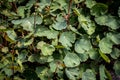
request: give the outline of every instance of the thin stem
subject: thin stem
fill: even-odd
[[[66,17],[67,25],[69,25],[70,19],[69,21],[70,16],[70,12],[72,3],[72,0],[69,1],[68,9],[68,13]]]

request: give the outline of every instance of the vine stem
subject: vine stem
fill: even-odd
[[[68,14],[65,16],[66,22],[67,20],[67,25],[69,25],[70,19],[69,20],[70,16],[70,12],[72,4],[72,0],[69,0],[68,10]]]

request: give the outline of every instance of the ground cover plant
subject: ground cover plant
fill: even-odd
[[[0,0],[0,80],[119,80],[120,72],[120,0]]]

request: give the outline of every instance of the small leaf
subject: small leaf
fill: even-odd
[[[63,22],[56,22],[51,26],[55,29],[58,30],[62,30],[66,28],[67,26],[66,21],[61,21]]]
[[[99,47],[102,53],[111,53],[112,52],[112,48],[113,44],[108,38],[102,38],[104,39],[100,40],[99,45]]]
[[[65,71],[65,72],[67,76],[70,80],[77,80],[77,77],[79,77],[79,69],[78,68],[74,68],[70,69],[66,68]]]
[[[7,40],[11,42],[12,41],[12,42],[15,42],[16,41],[17,36],[14,30],[9,30],[5,32],[7,33],[7,36],[8,38],[6,38]],[[8,39],[9,38],[9,39]]]
[[[59,42],[62,43],[62,44],[65,48],[69,49],[69,47],[72,47],[72,42],[73,44],[76,38],[75,33],[68,31],[70,32],[66,31],[68,32],[64,32],[60,35]]]
[[[95,4],[93,7],[92,7],[90,11],[91,13],[91,15],[93,15],[97,17],[98,16],[105,14],[107,12],[108,6],[106,4],[100,3]]]
[[[85,17],[85,16],[81,14],[79,17],[78,15],[78,19],[79,23],[82,27],[87,33],[87,34],[92,35],[95,31],[95,27],[96,27],[94,22],[90,20],[90,18],[89,17]]]
[[[100,65],[99,70],[100,76],[100,80],[106,80],[107,77],[105,73],[105,66],[104,65]]]
[[[27,46],[32,44],[34,40],[32,37],[31,39],[26,42],[24,42],[24,46]]]
[[[120,50],[118,48],[114,48],[112,52],[110,54],[113,59],[118,59],[119,56],[120,58]]]
[[[24,30],[29,31],[33,31],[33,27],[31,23],[29,22],[31,21],[26,20],[25,21],[21,23],[21,27],[22,26]]]
[[[22,17],[23,19],[25,15],[24,14],[25,6],[21,6],[17,8],[17,11],[18,15]]]
[[[114,69],[116,74],[120,76],[120,61],[116,61],[114,64],[113,70]]]
[[[44,37],[44,36],[48,38],[49,39],[54,39],[58,37],[59,32],[54,30],[50,30],[50,29],[43,27],[41,27],[37,26],[39,27],[36,31],[34,35],[36,37],[40,36],[38,37]],[[49,35],[48,36],[48,34],[49,34]]]
[[[82,54],[84,53],[78,53],[78,55],[80,59],[81,62],[83,62],[87,61],[89,57],[87,53]]]
[[[40,79],[43,80],[47,80],[48,79],[46,74],[48,74],[48,68],[44,66],[39,66],[41,67],[36,67],[36,70],[35,71]]]
[[[91,49],[86,53],[89,54],[90,58],[94,60],[98,59],[99,53],[97,53],[97,51],[93,48]]]
[[[88,69],[84,72],[83,72],[82,76],[82,80],[96,80],[95,73],[92,73],[94,72],[90,69]]]
[[[96,3],[96,1],[94,0],[86,0],[85,3],[88,8],[92,8]]]
[[[55,50],[54,46],[52,45],[46,44],[46,43],[42,41],[37,44],[37,49],[41,49],[43,55],[45,56],[52,55]]]
[[[80,58],[74,53],[67,53],[63,61],[64,61],[64,62],[67,68],[68,67],[75,67],[79,65],[80,63]]]
[[[41,49],[42,53],[44,56],[51,55],[52,55],[55,50],[54,46],[48,44],[44,44]]]
[[[112,33],[107,33],[107,38],[109,38],[112,42],[116,44],[120,44],[120,34]]]
[[[108,56],[107,56],[99,50],[100,56],[108,63],[110,63],[110,60]]]
[[[75,44],[75,51],[78,53],[84,53],[91,49],[92,47],[90,42],[89,39],[85,38],[83,38],[78,40],[77,40]]]
[[[9,51],[8,47],[3,47],[1,50],[2,52],[7,53]]]
[[[96,17],[95,20],[97,23],[97,24],[107,26],[113,29],[118,29],[119,28],[119,24],[117,20],[115,19],[116,18],[110,15],[102,15],[104,16]]]

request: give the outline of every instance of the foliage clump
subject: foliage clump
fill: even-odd
[[[1,0],[0,3],[0,80],[58,80],[104,80],[108,79],[111,80],[120,75],[120,4],[120,0],[103,0],[105,1],[99,0]]]

